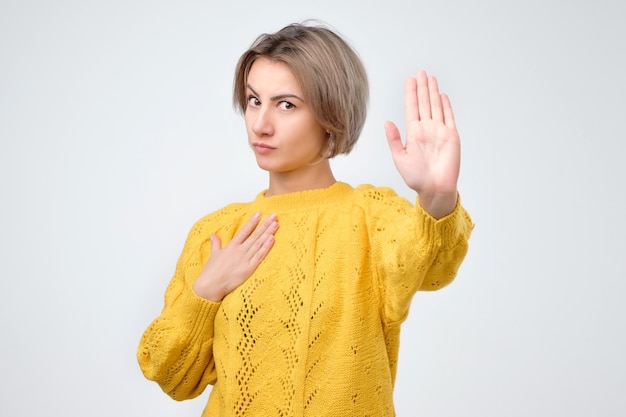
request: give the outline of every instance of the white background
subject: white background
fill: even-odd
[[[354,153],[333,162],[337,178],[348,182],[387,185],[414,199],[393,168],[382,127],[386,118],[403,125],[403,82],[421,67],[438,76],[442,90],[451,96],[464,147],[460,193],[476,224],[468,255],[454,284],[440,292],[417,295],[403,333],[395,399],[399,416],[623,416],[626,412],[625,204],[624,129],[626,86],[624,3],[618,0],[430,1],[233,1],[222,4],[199,1],[35,1],[1,0],[0,5],[0,416],[199,416],[208,396],[179,404],[142,376],[134,356],[141,333],[161,309],[163,293],[192,222],[229,202],[251,200],[266,184],[266,174],[258,169],[246,144],[243,122],[231,107],[231,83],[236,60],[257,35],[306,18],[320,18],[338,29],[359,50],[371,80],[370,116]]]

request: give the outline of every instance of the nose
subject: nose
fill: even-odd
[[[258,136],[271,136],[273,133],[273,125],[272,116],[270,110],[266,108],[261,107],[253,110],[250,113],[251,121],[250,119],[251,127],[252,131]]]

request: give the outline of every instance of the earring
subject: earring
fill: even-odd
[[[326,158],[330,158],[334,156],[335,150],[335,137],[334,132],[328,131],[327,130],[328,140],[328,148],[326,154],[327,154]]]

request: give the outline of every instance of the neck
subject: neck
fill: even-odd
[[[269,196],[294,192],[318,189],[326,188],[331,186],[336,182],[328,160],[324,160],[318,164],[308,167],[310,169],[286,172],[269,172],[269,186],[265,195]]]

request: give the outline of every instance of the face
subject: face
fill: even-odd
[[[308,105],[298,82],[287,65],[281,62],[275,62],[265,57],[260,57],[252,64],[247,80],[247,90],[248,100],[245,112],[245,121],[249,142],[255,154],[258,166],[271,173],[296,173],[308,170],[320,160],[326,149],[326,133],[314,116]]]

